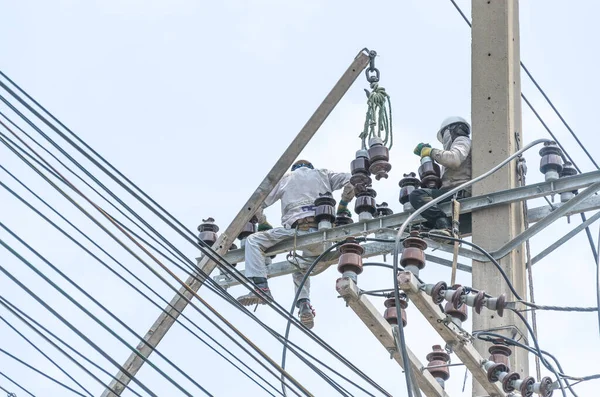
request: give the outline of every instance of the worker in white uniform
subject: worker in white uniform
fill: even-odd
[[[291,237],[317,231],[314,202],[321,194],[343,189],[341,200],[338,206],[337,213],[346,212],[348,203],[354,198],[354,189],[349,182],[351,173],[338,173],[323,169],[315,169],[309,161],[299,159],[291,168],[292,172],[285,175],[279,182],[265,200],[261,209],[257,212],[258,224],[258,232],[248,236],[245,245],[245,274],[255,285],[255,291],[239,297],[238,301],[245,306],[264,304],[273,298],[267,282],[267,270],[265,262],[265,251],[279,242]],[[309,301],[310,283],[310,277],[303,286],[296,304],[299,309],[299,317],[302,323],[309,329],[314,326],[315,312]],[[281,201],[282,227],[274,228],[269,224],[262,210],[279,200]],[[306,272],[300,271],[293,274],[293,278],[296,291]],[[304,249],[303,256],[314,257],[321,253],[309,248]],[[311,261],[300,259],[299,266],[305,269],[310,265]],[[322,250],[322,244],[315,248]]]

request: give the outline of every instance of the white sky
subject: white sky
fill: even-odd
[[[386,201],[399,212],[397,180],[419,166],[412,147],[422,141],[434,143],[438,124],[449,114],[470,118],[470,31],[448,0],[361,3],[357,1],[191,1],[181,0],[26,1],[0,1],[3,16],[0,26],[0,68],[193,231],[209,215],[224,229],[361,48],[377,49],[382,84],[392,97],[395,139],[390,179],[375,183],[379,201]],[[597,158],[597,103],[594,93],[600,91],[595,40],[600,34],[596,16],[600,7],[593,0],[565,3],[561,1],[521,1],[521,57],[585,144]],[[1,220],[139,333],[144,334],[159,312],[3,190],[0,194]],[[404,377],[399,367],[352,312],[335,295],[336,270],[334,266],[313,280],[313,302],[317,311],[315,332],[397,397],[405,395]],[[536,299],[541,304],[595,306],[594,263],[584,233],[534,267]],[[600,372],[596,357],[600,348],[595,314],[538,313],[540,347],[556,355],[569,375],[581,376]],[[361,76],[302,154],[318,167],[346,171],[359,145],[358,135],[364,122],[366,80]],[[262,395],[260,390],[176,324],[158,348],[216,396]],[[3,146],[0,162],[96,239],[169,300],[173,294],[47,186]],[[1,250],[1,263],[121,363],[129,354],[128,350],[39,279],[6,251]],[[114,369],[3,275],[0,279],[0,293],[114,373]],[[594,168],[524,75],[523,90],[584,171]],[[64,391],[0,354],[0,370],[39,396],[67,395]],[[406,330],[409,347],[424,361],[432,345],[443,342],[412,306]],[[66,377],[0,322],[0,346],[67,383]],[[281,347],[234,310],[203,289],[202,295],[277,360]],[[332,390],[293,357],[287,367],[317,396],[333,395]],[[569,225],[563,218],[532,240],[533,256],[580,222],[574,217]],[[146,365],[138,377],[160,396],[180,395],[174,387]],[[96,395],[103,389],[44,342],[38,344]],[[359,278],[363,289],[390,288],[392,281],[389,271],[368,269]],[[292,284],[290,276],[270,281],[275,297],[285,307],[291,306]],[[547,135],[531,112],[523,107],[523,129],[526,142]],[[199,253],[137,205],[137,209],[193,259]],[[446,388],[450,395],[461,395],[464,369],[454,367]],[[421,276],[431,282],[449,278],[450,270],[430,263]],[[55,275],[3,231],[0,236],[57,281]],[[258,317],[282,332],[286,324],[267,308],[257,310]],[[541,181],[536,150],[528,154],[529,183]],[[195,395],[203,394],[154,355],[153,360]],[[293,330],[292,338],[334,365],[330,357]],[[227,341],[189,308],[185,313],[223,343]],[[137,341],[95,307],[93,311],[135,346]],[[597,395],[597,381],[575,387],[580,396]],[[2,171],[0,180],[31,200],[29,195]],[[28,335],[34,335],[2,308],[0,313]],[[272,223],[279,224],[278,205],[266,211]],[[26,395],[1,378],[0,385],[20,396]],[[91,309],[92,305],[70,286],[66,289]],[[459,274],[459,282],[470,285],[470,275]],[[234,296],[243,293],[241,286],[229,290]],[[470,2],[458,1],[468,15]],[[383,311],[383,300],[372,299]],[[544,205],[538,200],[529,207]]]

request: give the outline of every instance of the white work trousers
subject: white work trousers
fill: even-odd
[[[317,231],[316,228],[304,231],[280,227],[264,231],[255,233],[248,236],[245,242],[245,276],[249,278],[252,277],[267,277],[267,270],[264,251],[283,240],[294,236],[297,231],[297,236]],[[307,257],[317,257],[322,251],[322,244],[309,247],[303,247],[302,256]],[[305,283],[299,296],[299,299],[309,299],[310,291],[310,276]],[[296,291],[305,274],[303,270],[293,273],[293,279]],[[299,258],[299,267],[305,270],[312,263],[309,261],[304,261]]]

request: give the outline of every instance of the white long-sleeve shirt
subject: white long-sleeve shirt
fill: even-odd
[[[472,173],[471,150],[471,138],[464,136],[458,136],[452,141],[449,133],[445,133],[443,142],[444,150],[432,149],[431,156],[436,162],[444,167],[442,173],[442,188],[445,189],[453,188],[471,179]]]
[[[287,228],[291,228],[292,224],[299,219],[315,215],[314,201],[321,194],[341,189],[350,181],[351,173],[338,173],[323,169],[311,169],[303,167],[284,175],[284,176],[265,200],[262,207],[265,208],[275,203],[276,201],[281,200],[282,225]]]

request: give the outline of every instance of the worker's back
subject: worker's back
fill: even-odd
[[[271,194],[265,201],[266,206],[270,205],[279,199],[281,200],[282,225],[289,228],[296,220],[310,216],[314,216],[314,201],[321,194],[328,192],[332,192],[341,188],[349,181],[350,173],[336,173],[323,169],[311,169],[306,167],[302,167],[284,176]]]

